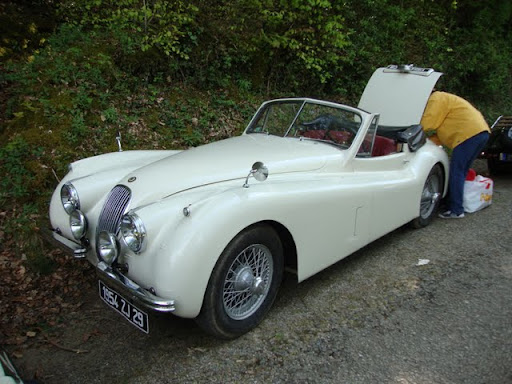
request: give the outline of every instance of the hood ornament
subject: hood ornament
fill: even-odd
[[[244,184],[243,185],[244,188],[249,188],[249,184],[248,181],[250,176],[252,176],[257,180],[261,182],[266,180],[268,177],[269,172],[267,167],[261,162],[255,162],[252,167],[252,168],[247,176]]]

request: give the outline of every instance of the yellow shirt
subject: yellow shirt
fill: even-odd
[[[481,113],[466,100],[458,96],[449,93],[436,91],[431,94],[421,120],[421,124],[425,132],[435,132],[429,138],[439,145],[440,144],[452,149],[466,140],[484,131],[490,132],[489,127]]]

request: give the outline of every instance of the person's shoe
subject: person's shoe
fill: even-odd
[[[454,213],[449,210],[439,214],[439,217],[445,219],[457,219],[464,218],[464,213],[458,214],[458,215]]]

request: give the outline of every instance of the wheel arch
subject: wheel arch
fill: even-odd
[[[297,251],[296,244],[290,231],[282,224],[276,221],[270,220],[260,222],[260,223],[271,226],[278,235],[281,241],[283,247],[284,263],[285,270],[292,271],[295,275],[297,272],[298,261],[297,258]]]
[[[208,284],[204,294],[200,311],[195,320],[200,327],[208,333],[224,339],[231,339],[249,331],[260,323],[271,308],[282,281],[283,268],[296,263],[296,256],[295,244],[291,235],[285,226],[275,221],[269,220],[262,220],[246,226],[240,230],[224,248],[223,252],[217,260],[208,280]],[[251,244],[251,248],[259,247],[259,240],[265,245],[265,249],[270,250],[271,254],[275,251],[278,263],[273,265],[273,272],[270,276],[275,275],[268,286],[269,292],[265,294],[264,301],[252,312],[246,317],[238,319],[229,314],[225,306],[226,289],[233,290],[233,286],[225,288],[228,280],[233,284],[235,279],[240,283],[252,285],[252,281],[238,275],[245,267],[237,272],[232,268],[235,259],[239,258],[241,253],[245,253],[247,249],[247,244]],[[230,308],[233,298],[228,298]],[[245,255],[241,260],[248,262]],[[257,297],[260,293],[254,293]],[[227,279],[228,274],[232,275]],[[253,273],[257,273],[253,268]]]
[[[444,163],[440,161],[438,161],[438,162],[434,164],[432,168],[436,166],[437,165],[439,165],[442,173],[442,181],[443,183],[442,188],[443,192],[442,196],[445,197],[447,193],[448,187],[448,174],[449,170],[447,168],[446,170],[447,164]]]
[[[286,226],[279,222],[274,220],[260,220],[262,221],[255,222],[247,226],[242,229],[231,238],[234,239],[242,233],[255,226],[264,225],[269,227],[273,229],[277,234],[281,242],[283,248],[284,264],[285,269],[296,274],[297,272],[298,261],[297,258],[297,250],[295,241],[291,233]],[[227,243],[224,249],[228,246],[229,243]]]

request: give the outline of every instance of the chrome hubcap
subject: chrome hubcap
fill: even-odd
[[[252,270],[249,266],[245,266],[241,268],[235,273],[234,283],[234,287],[235,289],[240,291],[248,289],[250,290],[253,285],[254,279],[255,279]]]

